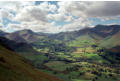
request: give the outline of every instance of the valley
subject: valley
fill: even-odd
[[[40,71],[32,66],[31,63],[24,58],[18,54],[16,53],[7,46],[0,40],[0,81],[64,81],[60,79],[59,79],[56,77],[48,74],[41,71]]]
[[[31,64],[38,69],[39,69],[40,72],[44,72],[57,77],[65,81],[120,81],[120,54],[119,49],[120,49],[119,45],[120,45],[119,39],[120,37],[119,33],[120,29],[120,25],[109,25],[111,26],[105,25],[97,25],[96,27],[92,28],[86,28],[78,31],[68,32],[63,32],[55,34],[51,34],[37,33],[30,30],[22,30],[11,33],[6,33],[0,37],[1,42],[3,42],[2,44],[12,51],[17,53],[22,57],[26,59]],[[52,81],[56,81],[54,80],[49,80]],[[23,81],[28,81],[26,80],[25,80]]]

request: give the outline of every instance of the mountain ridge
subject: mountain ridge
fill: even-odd
[[[17,42],[21,43],[19,42],[30,43],[28,44],[32,43],[46,39],[55,40],[61,40],[65,42],[69,41],[76,40],[76,38],[78,38],[83,35],[88,34],[89,36],[100,44],[109,37],[110,38],[111,36],[111,38],[120,31],[120,25],[96,25],[95,27],[91,28],[87,27],[83,29],[76,31],[66,32],[62,32],[55,34],[49,34],[43,33],[37,32],[39,33],[35,32],[32,32],[34,31],[26,29],[24,30],[20,30],[12,33],[8,33],[2,36],[5,37],[10,40],[12,40],[16,42]],[[117,39],[119,40],[118,37],[119,39],[119,34]],[[115,41],[114,39],[113,41]],[[102,42],[101,41],[102,39]]]

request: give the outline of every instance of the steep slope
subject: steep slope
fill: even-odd
[[[3,35],[9,34],[5,32],[1,30],[0,30],[0,36],[5,36]]]
[[[27,42],[25,39],[20,36],[18,35],[20,34],[15,33],[11,33],[6,35],[3,37],[9,38],[7,39],[12,40],[18,42]]]
[[[120,46],[119,45],[112,48],[109,49],[110,51],[116,53],[120,53]]]
[[[93,38],[87,34],[83,35],[82,35],[78,37],[74,40],[69,42],[68,44],[69,46],[78,47],[82,47],[86,44],[85,43],[89,45],[94,44],[94,42],[95,42]]]
[[[114,35],[115,34],[120,31],[120,25],[96,25],[95,27],[91,29],[91,32],[93,32],[100,36],[105,38],[105,37]]]
[[[14,41],[6,39],[7,38],[1,37],[0,38],[0,42],[4,43],[4,46],[6,46],[10,48],[12,50],[23,55],[26,55],[24,54],[29,55],[33,55],[38,53],[33,49],[33,47],[32,46],[26,43],[18,43]]]
[[[100,42],[100,46],[107,48],[110,48],[115,47],[120,45],[120,30],[119,32],[112,36],[110,36],[106,38]]]
[[[4,47],[4,43],[3,45],[0,41],[0,81],[63,81],[55,77],[42,72],[40,72],[32,66],[23,58],[17,54],[6,48],[8,46]]]

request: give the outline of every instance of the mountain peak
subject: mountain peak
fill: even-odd
[[[18,31],[19,32],[24,32],[33,33],[33,31],[29,29],[26,29]]]

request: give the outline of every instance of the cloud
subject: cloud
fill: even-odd
[[[34,21],[34,20],[46,22],[48,21],[46,17],[47,13],[46,11],[40,9],[39,7],[35,6],[28,6],[26,7],[21,9],[17,15],[16,14],[15,20],[23,22],[21,21]]]
[[[62,32],[70,31],[74,31],[79,30],[85,28],[89,26],[91,27],[92,26],[90,21],[86,19],[82,18],[78,18],[80,19],[75,19],[72,23],[64,25],[61,29]]]
[[[13,14],[8,11],[4,9],[0,9],[0,17],[1,19],[4,18],[12,19],[14,16]]]
[[[8,24],[8,26],[6,27],[0,28],[3,30],[7,32],[11,32],[19,30],[30,29],[35,32],[39,32],[50,33],[56,33],[60,32],[60,28],[62,27],[57,26],[59,27],[54,26],[54,22],[50,23],[48,23],[42,24],[36,21],[32,21],[34,22],[22,22],[21,24],[17,24],[13,23]]]
[[[18,9],[20,7],[29,6],[30,5],[34,5],[36,3],[32,1],[27,2],[27,1],[22,2],[24,1],[1,1],[0,4],[0,8],[5,9],[11,10],[15,10],[15,12],[17,8]]]
[[[49,19],[53,19],[57,21],[60,21],[65,19],[65,15],[63,14],[49,14],[48,17]]]
[[[59,28],[61,27],[57,26],[59,27],[55,26],[54,27],[54,22],[50,23],[43,23],[43,24],[39,22],[35,21],[31,22],[23,22],[21,25],[23,28],[30,29],[36,32],[40,32],[49,33],[56,33],[60,31]]]
[[[48,18],[49,12],[55,12],[57,9],[56,5],[51,4],[47,2],[43,2],[39,5],[34,5],[30,6],[32,5],[22,7],[19,11],[20,12],[16,12],[19,13],[15,15],[17,16],[14,18],[16,21],[24,22],[25,21],[31,22],[32,21],[38,21],[42,23],[48,23],[49,19]]]
[[[115,2],[111,1],[113,2],[99,2],[101,3],[96,2],[90,5],[89,9],[88,7],[86,11],[87,15],[89,15],[93,17],[111,17],[120,16],[120,2]]]
[[[7,18],[13,21],[15,21],[19,22],[19,24],[13,23],[9,23],[7,27],[2,27],[2,29],[6,31],[10,31],[13,30],[13,31],[25,29],[30,29],[36,32],[56,33],[59,32],[73,31],[78,30],[87,27],[88,27],[92,25],[91,22],[94,23],[94,21],[88,19],[91,18],[95,18],[100,19],[103,21],[114,19],[117,19],[120,15],[120,2],[107,2],[103,1],[99,2],[74,2],[76,1],[70,2],[57,2],[57,4],[52,4],[48,2],[42,2],[38,5],[35,5],[35,2],[32,1],[30,2],[23,1],[25,2],[12,1],[14,2],[1,2],[0,5],[0,19],[2,22],[2,18]],[[64,25],[62,26],[60,25],[56,26],[57,22],[58,21],[66,23],[61,25]],[[10,12],[14,12],[14,14],[12,13]],[[2,24],[1,22],[1,26],[3,26]]]
[[[53,12],[55,12],[56,8],[57,10],[56,5],[49,4],[48,2],[44,2],[39,5],[26,6],[20,9],[19,12],[18,11],[14,19],[14,20],[19,22],[22,24],[19,24],[19,28],[18,26],[17,30],[26,29],[30,29],[36,32],[40,32],[51,33],[49,32],[54,33],[59,32],[59,27],[55,27],[54,24],[55,26],[55,22],[49,22],[48,15],[50,11]],[[16,27],[17,26],[13,26],[17,24],[12,24],[12,26]],[[8,26],[8,27],[9,28],[11,25]]]
[[[58,11],[61,13],[64,13],[62,12],[66,13],[70,13],[71,15],[78,16],[91,17],[95,17],[99,18],[100,17],[111,17],[120,16],[120,2],[115,1],[114,3],[114,1],[108,2],[102,1],[100,2],[59,2],[58,4],[60,7]]]

